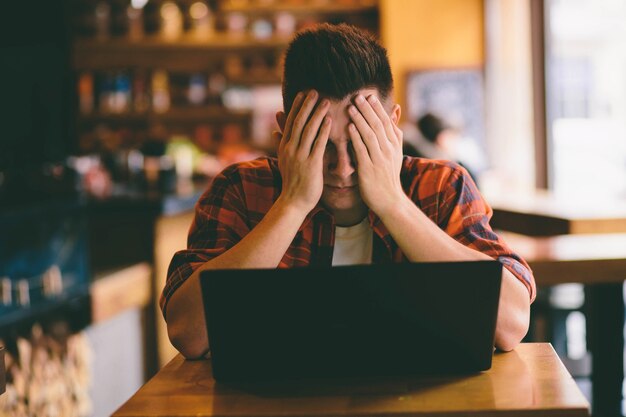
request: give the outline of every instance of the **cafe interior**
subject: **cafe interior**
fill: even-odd
[[[624,416],[624,285],[626,266],[626,0],[66,0],[55,2],[32,0],[3,3],[0,54],[0,416],[216,415],[233,416],[395,415]],[[237,394],[206,381],[203,361],[184,361],[169,340],[159,301],[173,254],[185,247],[197,200],[220,171],[231,164],[277,153],[275,113],[282,109],[281,78],[284,51],[296,32],[323,23],[349,23],[375,35],[387,50],[395,84],[393,100],[401,105],[405,153],[462,163],[493,210],[491,226],[531,266],[537,286],[528,333],[513,352],[494,354],[493,368],[468,381],[420,382],[399,393],[341,389],[292,396]]]

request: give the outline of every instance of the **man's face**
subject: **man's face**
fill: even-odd
[[[328,113],[332,119],[332,125],[329,140],[324,156],[324,186],[321,199],[322,204],[335,216],[336,222],[340,225],[349,225],[356,224],[367,215],[367,207],[362,199],[359,191],[356,161],[349,135],[348,126],[351,121],[347,110],[357,93],[367,97],[373,94],[380,98],[377,89],[371,88],[365,88],[339,101],[332,101]]]

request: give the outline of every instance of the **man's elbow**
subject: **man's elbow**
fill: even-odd
[[[495,346],[498,350],[506,352],[513,350],[522,340],[523,336],[517,337],[514,335],[505,335],[500,338],[496,339]]]
[[[519,314],[513,322],[508,324],[505,329],[496,332],[495,345],[497,349],[505,352],[513,350],[522,340],[528,332],[529,324],[529,314]]]
[[[197,334],[189,334],[189,332],[168,324],[167,328],[168,330],[168,336],[173,346],[187,359],[202,359],[208,351],[208,342],[199,335]]]

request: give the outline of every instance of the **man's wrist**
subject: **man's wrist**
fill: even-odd
[[[272,207],[272,209],[277,211],[281,216],[285,216],[289,218],[299,218],[303,221],[306,216],[311,210],[313,208],[309,208],[304,204],[300,204],[281,195],[276,201]]]
[[[394,197],[393,197],[384,202],[386,204],[380,204],[378,208],[373,210],[381,220],[385,223],[386,219],[395,218],[403,213],[414,204],[405,193],[401,193]]]

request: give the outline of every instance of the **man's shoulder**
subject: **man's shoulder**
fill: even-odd
[[[405,156],[403,161],[402,170],[402,175],[423,180],[431,180],[437,178],[447,177],[451,179],[462,177],[464,174],[464,168],[457,163],[449,160],[432,159],[417,157]]]
[[[281,187],[281,179],[276,158],[269,157],[261,157],[253,160],[239,162],[231,165],[223,169],[221,173],[216,176],[213,182],[213,188],[218,187],[235,187],[241,189],[245,192],[261,192],[258,190],[274,190]]]
[[[464,192],[475,194],[474,190],[475,188],[469,175],[465,169],[455,162],[447,160],[430,159],[415,157],[404,157],[401,177],[401,181],[406,194],[414,201],[438,201],[442,195],[452,195]]]
[[[227,199],[230,204],[238,205],[238,207],[253,211],[262,212],[270,208],[280,191],[281,185],[281,179],[276,159],[269,157],[261,157],[256,159],[232,164],[223,169],[213,180],[198,200],[198,208],[204,210],[208,207],[223,207]]]
[[[270,157],[260,157],[253,160],[244,161],[232,164],[222,170],[218,177],[223,177],[230,179],[239,178],[243,180],[249,180],[253,181],[260,178],[274,178],[278,172],[278,166],[276,158]]]

